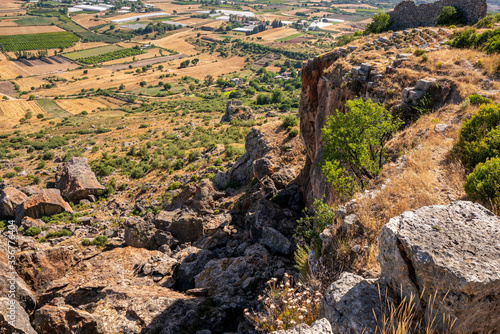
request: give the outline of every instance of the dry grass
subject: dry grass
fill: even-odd
[[[14,27],[0,27],[0,35],[10,35],[31,34],[45,33],[54,32],[61,32],[66,31],[56,26],[18,26]]]
[[[96,100],[87,98],[82,99],[64,100],[59,99],[55,101],[60,107],[72,114],[77,114],[83,111],[91,112],[96,111],[100,108],[102,109],[106,109],[109,107],[104,104]]]

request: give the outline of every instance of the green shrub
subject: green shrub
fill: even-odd
[[[130,174],[130,177],[134,179],[138,179],[144,177],[145,173],[144,169],[142,167],[138,166],[133,168]]]
[[[392,26],[392,23],[390,19],[390,15],[385,13],[379,13],[381,14],[377,14],[372,17],[372,22],[366,26],[365,30],[365,34],[369,34],[373,33],[376,34],[391,30]]]
[[[466,24],[466,20],[461,10],[456,7],[452,6],[447,6],[443,8],[441,12],[437,18],[437,24],[443,26],[457,25]]]
[[[47,151],[43,153],[42,158],[44,160],[50,160],[54,159],[55,155],[55,153],[51,151]]]
[[[486,162],[487,158],[492,158],[500,155],[500,107],[491,104],[481,106],[477,114],[463,124],[458,140],[451,153],[462,162],[467,168],[472,169],[478,164]]]
[[[5,173],[5,177],[8,178],[12,178],[16,176],[16,173],[14,172],[8,172],[6,175]]]
[[[195,174],[193,175],[192,175],[190,179],[192,182],[196,182],[199,181],[199,176]]]
[[[472,173],[467,176],[467,181],[464,186],[465,191],[470,198],[474,200],[478,200],[497,205],[500,204],[500,157],[494,157],[483,163],[479,163],[474,169]]]
[[[167,189],[168,190],[176,190],[180,188],[181,187],[181,183],[179,182],[172,182]]]
[[[299,118],[295,115],[287,115],[284,119],[282,125],[283,127],[287,129],[287,128],[292,127],[292,128],[298,125],[299,123]]]
[[[196,150],[192,150],[189,154],[188,156],[188,160],[190,163],[195,161],[200,158],[201,154],[200,151]]]
[[[467,100],[469,100],[470,104],[475,105],[487,104],[492,102],[491,100],[482,96],[478,94],[474,94],[467,97]]]
[[[46,239],[58,238],[59,237],[70,236],[72,235],[71,231],[70,231],[66,229],[63,229],[59,231],[50,232],[47,234]]]
[[[85,246],[89,246],[91,245],[91,241],[88,239],[86,238],[82,240],[82,245]]]
[[[108,243],[108,237],[103,235],[99,235],[95,237],[92,243],[94,245],[98,247],[98,248],[106,246]]]
[[[29,228],[23,233],[27,236],[33,236],[37,235],[41,233],[41,229],[39,227],[33,226]]]
[[[336,190],[341,198],[349,198],[354,191],[363,187],[366,181],[377,177],[387,159],[387,151],[384,144],[390,139],[392,132],[398,129],[402,122],[398,119],[394,119],[390,113],[379,103],[374,103],[370,100],[357,99],[346,101],[347,113],[337,112],[328,118],[327,122],[322,131],[325,144],[321,169],[327,180]],[[346,166],[353,172],[347,173]]]
[[[297,129],[293,129],[289,131],[289,137],[292,138],[296,137],[299,133],[299,130]]]
[[[300,218],[297,222],[297,226],[295,231],[295,235],[304,239],[311,248],[315,250],[318,256],[321,254],[322,245],[322,241],[319,234],[329,225],[335,223],[335,211],[331,208],[320,199],[315,199],[312,208],[313,215],[306,215],[306,217]],[[307,209],[305,209],[306,213]]]

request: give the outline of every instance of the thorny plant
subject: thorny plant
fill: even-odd
[[[300,323],[305,323],[310,325],[317,319],[318,315],[320,302],[322,295],[313,284],[304,284],[300,282],[293,284],[292,278],[289,274],[285,273],[283,281],[279,283],[277,278],[273,278],[268,281],[269,288],[266,291],[265,295],[259,297],[264,306],[264,310],[260,312],[252,312],[245,309],[245,315],[258,331],[265,333],[282,329],[285,330],[291,328]]]

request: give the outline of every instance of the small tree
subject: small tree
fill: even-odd
[[[344,113],[338,111],[330,117],[322,130],[324,143],[323,162],[321,168],[328,182],[332,184],[341,197],[347,198],[355,191],[363,186],[367,180],[373,179],[378,176],[383,165],[386,161],[386,153],[385,144],[392,134],[402,123],[399,119],[393,119],[392,115],[379,103],[374,103],[370,100],[357,99],[347,101],[346,106],[348,112]]]
[[[446,26],[455,25],[466,24],[466,20],[462,12],[457,8],[453,6],[447,6],[443,8],[441,12],[437,18],[437,24],[440,25]]]
[[[390,20],[390,15],[385,13],[379,13],[381,14],[374,15],[372,19],[374,20],[371,23],[366,26],[365,30],[365,34],[375,33],[381,33],[390,30],[392,26],[392,22]]]

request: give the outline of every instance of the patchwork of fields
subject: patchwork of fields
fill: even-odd
[[[53,32],[51,33],[43,33],[20,35],[0,35],[0,48],[4,51],[14,51],[37,50],[60,48],[70,47],[76,43],[80,38],[69,32]]]

